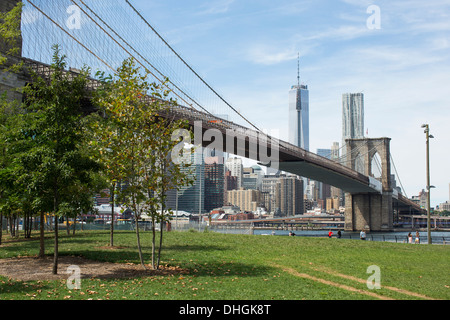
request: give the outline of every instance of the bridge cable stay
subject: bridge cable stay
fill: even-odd
[[[76,42],[97,59],[103,63],[103,64],[109,68],[114,71],[115,69],[111,66],[104,60],[102,59],[86,46],[76,38],[68,32],[59,24],[44,12],[38,7],[30,0],[27,0],[28,4],[29,3],[45,17],[50,21],[57,27],[65,33]]]
[[[340,154],[340,150],[344,149],[346,146],[344,143],[340,148],[336,150],[332,150],[328,153],[323,156],[322,157],[333,160],[337,159],[340,157],[333,159],[331,157],[337,150],[338,154]]]
[[[369,154],[379,146],[382,145],[382,142],[379,143],[373,146],[373,148],[369,150],[365,153],[360,153],[358,152],[355,156],[350,158],[350,161],[353,161],[357,159],[357,158],[361,158],[368,154]],[[348,160],[343,159],[342,163],[345,164],[346,160],[347,162]],[[357,148],[355,149],[359,149],[361,148]],[[346,156],[345,154],[344,159]],[[363,144],[362,146],[364,146]]]
[[[409,198],[407,195],[406,191],[403,186],[399,175],[396,168],[392,155],[391,153],[390,156],[391,162],[394,168],[395,174],[396,172],[396,177],[398,178],[401,188],[403,191],[404,195],[408,198]]]
[[[116,73],[116,69],[115,69],[109,64],[104,60],[102,59],[89,48],[75,37],[64,29],[64,28],[49,16],[42,10],[29,0],[27,0],[31,5],[50,21],[61,30],[65,33],[72,39],[75,41],[87,51],[115,73]],[[96,23],[88,14],[73,1],[71,0],[74,4],[82,10],[93,22],[97,24],[97,26],[103,30],[103,28]],[[131,54],[112,37],[108,33],[103,31],[110,36],[112,40],[116,42],[122,49],[132,56]],[[151,75],[157,79],[162,83],[163,83],[158,77],[151,72],[136,59],[138,63],[140,63]],[[185,102],[190,106],[187,101],[174,92],[175,95]]]
[[[71,0],[72,3],[82,10],[85,15],[92,21],[107,35],[120,47],[129,55],[135,59],[143,68],[160,82],[164,85],[164,81],[160,79],[152,72],[138,59],[125,48],[110,34],[102,27],[82,8],[78,5],[75,1]],[[101,18],[87,5],[81,0],[79,1],[93,14],[107,27],[122,41],[134,51],[138,55],[145,61],[157,72],[158,72],[161,77],[166,78],[163,74],[146,59],[141,55],[125,40]],[[209,111],[204,108],[199,104],[191,97],[182,90],[172,82],[169,79],[169,81],[175,88],[181,92],[192,101],[198,105],[201,109],[213,116]],[[192,108],[192,105],[188,103],[188,102],[166,85],[165,86],[171,91],[179,98]]]
[[[341,164],[345,164],[348,154],[343,155],[336,158],[331,158],[331,155],[337,151],[335,150],[334,150],[329,153],[320,157],[326,158],[333,161]],[[367,142],[365,142],[365,144],[361,145],[356,148],[352,150],[350,154],[354,154],[359,150],[365,146],[366,143],[367,145]],[[345,148],[346,148],[346,144],[344,144],[338,149],[337,150],[338,154],[340,154],[340,151]]]
[[[146,24],[165,44],[183,63],[187,68],[191,70],[194,75],[199,79],[221,100],[230,108],[243,119],[260,133],[262,131],[257,127],[239,112],[219,94],[192,68],[166,41],[150,24],[140,13],[129,1],[130,0],[125,0],[126,2],[135,12]]]
[[[67,1],[65,2],[70,2],[74,4],[83,11],[86,16],[102,31],[98,35],[98,30],[90,24],[82,27],[86,28],[87,32],[83,32],[83,36],[89,36],[85,41],[90,42],[96,41],[93,43],[98,46],[97,51],[102,51],[102,57],[105,56],[109,61],[114,59],[118,60],[117,56],[118,54],[114,48],[114,44],[108,43],[108,38],[110,39],[124,51],[128,53],[128,55],[133,56],[130,51],[125,48],[126,45],[128,47],[133,51],[153,69],[159,74],[164,75],[160,70],[141,55],[138,50],[121,36],[119,34],[116,30],[96,13],[96,11],[86,4],[87,0],[80,0],[79,2],[85,6],[92,14],[96,16],[99,21],[95,21],[95,18],[84,10],[73,0]],[[60,24],[56,21],[58,17],[58,13],[61,8],[61,5],[51,4],[49,8],[55,16],[55,19],[52,18],[30,0],[26,0],[49,21],[60,30],[67,34],[70,38],[104,65],[115,72],[116,69],[112,67],[110,63],[100,57],[100,55],[95,53],[94,51],[90,49],[88,44],[83,43],[83,41],[73,35]],[[193,73],[213,92],[225,102],[223,98],[219,95],[191,68],[159,34],[155,30],[154,32],[165,45]],[[154,30],[154,29],[137,11],[128,0],[125,1],[132,9],[139,16],[146,26]],[[112,7],[108,2],[103,2],[99,1],[102,10],[104,6],[113,8],[117,15],[117,7],[115,3]],[[356,150],[352,150],[352,152],[339,159],[347,159],[348,157],[352,158],[352,155],[357,153],[362,146],[361,146]],[[177,90],[193,101],[192,97],[176,86]],[[151,71],[145,67],[143,62],[139,59],[136,59],[146,70]],[[110,33],[99,25],[101,23],[112,32]],[[50,36],[56,36],[50,34],[50,32],[41,32]],[[280,147],[289,148],[283,145],[282,141],[280,141]],[[49,5],[48,1],[41,4],[44,6]],[[109,56],[108,53],[115,54],[117,55],[114,57]],[[125,19],[125,16],[119,16],[119,19]],[[154,73],[150,73],[156,78],[158,78]],[[103,35],[107,35],[106,42]],[[111,33],[115,34],[116,40],[114,37]],[[211,113],[204,109],[209,115]],[[39,31],[37,28],[32,31]],[[258,130],[257,127],[250,123],[254,127]],[[123,46],[119,41],[119,40],[123,42]],[[136,25],[132,25],[131,27],[136,27]],[[357,156],[362,156],[361,154],[357,154]],[[93,2],[93,4],[97,4],[97,2]],[[34,40],[36,44],[38,40]],[[340,163],[344,161],[336,161]],[[346,146],[342,146],[341,149],[345,147]],[[60,4],[59,0],[57,4]],[[39,27],[39,25],[33,27]],[[80,54],[84,54],[81,51]],[[186,100],[180,98],[184,101]],[[239,112],[238,114],[242,116]],[[232,109],[235,109],[231,106]]]
[[[116,63],[125,59],[123,52],[135,52],[135,59],[148,71],[153,70],[157,71],[148,73],[161,82],[157,74],[166,76],[173,87],[172,94],[185,103],[187,107],[199,106],[207,115],[206,120],[210,117],[228,119],[222,117],[220,112],[214,111],[214,116],[210,111],[203,107],[204,103],[200,102],[179,85],[180,83],[190,92],[197,87],[199,93],[209,99],[217,99],[206,102],[209,110],[214,103],[223,103],[225,114],[230,108],[257,130],[259,129],[235,109],[194,71],[167,42],[129,2],[92,1],[86,0],[76,2],[72,0],[26,0],[34,9],[28,10],[25,6],[22,27],[24,32],[24,56],[40,61],[47,61],[51,53],[48,48],[55,43],[60,43],[66,52],[72,52],[67,62],[73,67],[78,67],[84,66],[95,67],[100,61],[99,70],[106,68],[115,72]],[[72,18],[70,11],[75,7],[83,12],[84,16],[77,16],[81,23],[78,27],[70,27],[68,17]],[[153,32],[145,32],[149,27]],[[87,10],[81,10],[82,4]],[[206,85],[207,89],[198,87]],[[104,17],[100,18],[100,11]],[[86,56],[83,51],[91,55]],[[174,71],[173,66],[179,70]],[[231,126],[237,125],[230,122]]]
[[[352,149],[350,153],[348,153],[344,154],[335,160],[337,162],[345,165],[348,160],[349,156],[351,161],[355,160],[356,158],[359,154],[359,150],[365,147],[368,142],[366,141],[365,143],[360,145],[356,148]],[[357,156],[353,158],[352,155],[356,155]]]
[[[358,156],[360,150],[366,146],[367,142],[364,142],[366,143],[360,145],[356,148],[352,149],[350,153],[347,153],[340,156],[336,161],[337,162],[345,165],[348,160],[349,157],[351,161],[357,159],[352,157],[354,155]]]

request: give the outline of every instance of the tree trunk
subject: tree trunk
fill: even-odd
[[[156,215],[152,214],[152,269],[156,270],[155,258],[156,254],[155,255],[156,245],[156,237],[155,220],[155,216]],[[152,207],[152,211],[153,213],[153,209]]]
[[[44,214],[42,211],[40,214],[40,249],[38,257],[42,260],[45,256],[44,231]]]
[[[15,221],[15,214],[11,214],[8,220],[9,224],[9,232],[11,237],[15,237],[16,236]]]
[[[161,253],[163,238],[163,226],[164,222],[165,221],[161,220],[160,225],[160,241],[158,250],[158,254],[157,261],[156,270],[158,270],[159,269]]]
[[[55,224],[54,231],[55,229],[54,246],[54,254],[53,267],[53,271],[52,269],[53,274],[57,274],[58,270],[58,217],[56,213],[55,212],[55,216],[54,220]]]
[[[69,237],[70,234],[70,223],[69,216],[66,215],[66,232]]]
[[[3,228],[3,215],[4,214],[0,213],[0,245],[2,244],[2,240]]]
[[[133,207],[135,215],[136,233],[137,239],[137,243],[140,261],[142,266],[146,269],[145,264],[143,258],[140,240],[139,226],[138,221],[138,212],[136,203],[136,199],[133,198]]]
[[[145,269],[146,269],[145,264],[143,258],[141,246],[140,242],[140,238],[139,227],[137,219],[136,220],[136,229],[137,241],[139,256],[141,264],[144,268]]]
[[[54,217],[55,226],[54,249],[54,253],[53,268],[52,272],[56,275],[58,271],[58,230],[59,226],[58,225],[59,199],[59,195],[57,187],[57,185],[55,182],[54,191],[54,209],[55,219]]]
[[[111,188],[111,207],[112,205],[111,212],[111,216],[110,235],[110,247],[113,247],[114,245],[113,235],[114,233],[114,216],[115,198],[115,190],[116,182],[114,181]]]
[[[160,230],[160,239],[158,251],[158,255],[156,269],[158,270],[159,268],[161,253],[163,238],[163,231],[164,217],[164,213],[165,205],[163,200],[161,203],[161,211]],[[164,197],[161,197],[161,199],[164,199]]]

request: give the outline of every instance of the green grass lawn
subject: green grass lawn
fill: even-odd
[[[353,240],[272,236],[241,235],[195,232],[166,232],[162,256],[163,263],[172,266],[177,266],[188,270],[187,274],[148,276],[132,279],[82,279],[81,290],[68,290],[65,281],[17,281],[0,276],[0,300],[70,300],[95,299],[135,300],[140,299],[151,300],[223,300],[311,300],[351,300],[387,298],[396,299],[421,299],[427,297],[446,300],[450,298],[450,278],[449,274],[450,246],[405,244]],[[61,232],[60,255],[75,255],[98,261],[138,263],[135,232],[115,232],[115,245],[122,248],[116,250],[100,249],[109,243],[109,232],[85,232],[70,237]],[[0,259],[21,256],[37,255],[39,248],[39,239],[29,241],[7,242],[0,246]],[[373,265],[380,267],[380,289],[367,289],[366,280],[372,275],[367,273],[367,268]],[[149,263],[151,251],[151,233],[142,231],[141,236],[145,259]],[[53,238],[46,239],[46,252],[52,256]]]

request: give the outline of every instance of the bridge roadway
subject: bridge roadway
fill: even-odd
[[[265,134],[260,132],[217,117],[190,107],[177,105],[170,108],[169,114],[161,115],[172,118],[187,120],[194,131],[201,126],[202,137],[201,142],[203,147],[208,147],[214,142],[214,146],[226,152],[258,161],[263,165],[271,167],[334,186],[352,194],[363,193],[382,193],[381,182],[371,177],[367,176],[338,163],[310,152],[284,141],[272,138]],[[48,79],[51,73],[50,65],[26,58],[22,58],[25,66],[36,72],[40,76]],[[418,207],[416,205],[401,195],[396,197],[394,193],[395,198],[403,205]],[[100,81],[90,78],[88,85],[88,90],[94,90],[100,86]],[[222,141],[213,141],[203,138],[206,131],[215,133],[215,139],[222,139]],[[143,98],[151,101],[151,97],[147,96]],[[67,72],[75,76],[76,72]]]
[[[272,138],[260,132],[217,117],[213,115],[185,106],[176,105],[171,107],[169,114],[164,116],[187,120],[194,130],[196,124],[201,126],[202,132],[202,138],[205,132],[212,129],[217,135],[222,137],[222,141],[218,141],[217,146],[222,147],[222,151],[255,160],[269,167],[277,167],[281,170],[314,180],[323,182],[351,193],[368,192],[381,193],[381,183],[374,179],[326,158],[317,155],[284,141]],[[23,57],[24,64],[43,78],[50,78],[51,69],[49,65]],[[91,78],[87,87],[91,90],[95,90],[100,84],[97,80]],[[212,142],[206,139],[201,139],[202,147],[209,147]],[[261,141],[267,141],[267,150],[262,150]],[[147,96],[143,98],[151,101],[151,97]],[[268,160],[272,162],[263,162]],[[71,74],[76,75],[73,71]]]

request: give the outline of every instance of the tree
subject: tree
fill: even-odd
[[[17,56],[20,50],[18,44],[21,35],[20,26],[20,18],[22,10],[22,4],[20,1],[10,12],[0,12],[0,68],[6,73],[19,71],[22,66],[21,62],[8,61],[8,56]],[[1,179],[7,179],[8,166],[10,158],[7,152],[8,148],[6,141],[6,136],[10,128],[9,125],[15,120],[11,119],[20,109],[18,101],[9,101],[7,92],[0,92],[0,133],[1,137],[0,141],[0,170],[4,170],[1,175]],[[5,211],[9,211],[10,208],[7,195],[6,184],[2,183],[0,190],[0,243],[1,245],[3,215]],[[13,185],[8,184],[10,188]]]
[[[104,72],[96,74],[101,83],[101,87],[95,91],[93,99],[95,104],[99,107],[99,113],[95,114],[95,118],[90,123],[90,128],[91,136],[89,145],[92,153],[99,161],[102,165],[102,173],[106,183],[109,186],[111,203],[110,246],[114,247],[114,221],[116,201],[116,188],[118,184],[123,178],[124,171],[122,166],[119,165],[119,155],[123,147],[123,143],[121,134],[122,130],[112,107],[115,98],[109,95],[114,91],[112,76],[105,76]]]
[[[110,171],[110,178],[119,177],[126,181],[126,187],[121,192],[121,199],[126,206],[132,209],[134,214],[137,243],[141,265],[145,268],[140,241],[139,221],[144,213],[151,217],[153,234],[152,268],[158,267],[154,262],[155,252],[155,223],[162,223],[168,219],[164,214],[164,204],[166,193],[165,185],[184,184],[187,180],[180,174],[181,170],[173,170],[168,164],[171,148],[175,143],[171,138],[172,131],[188,124],[184,121],[178,121],[166,119],[161,115],[176,103],[168,98],[170,92],[162,89],[165,84],[147,83],[147,75],[142,75],[131,57],[123,62],[116,75],[108,80],[97,96],[96,103],[107,120],[103,123],[107,126],[99,130],[107,135],[109,141],[106,145],[103,135],[98,139],[102,157],[105,157],[106,164],[114,168],[114,172]],[[180,165],[174,165],[177,169]]]
[[[16,56],[16,57],[20,55],[20,47],[17,43],[20,41],[21,33],[20,27],[21,21],[22,8],[23,6],[22,2],[18,2],[18,3],[11,11],[7,12],[0,12],[0,65],[4,65],[8,64],[8,56]],[[10,62],[7,71],[18,72],[22,68],[23,64],[22,62],[15,62],[17,63]]]
[[[106,173],[113,187],[118,179],[126,179],[126,189],[121,191],[121,199],[126,206],[132,209],[134,214],[137,243],[141,265],[145,268],[140,241],[139,221],[143,211],[142,202],[145,196],[140,181],[142,174],[142,164],[141,155],[150,148],[144,131],[146,122],[151,120],[154,116],[147,108],[142,99],[149,89],[149,85],[135,67],[134,59],[127,59],[123,63],[114,77],[104,78],[103,85],[95,96],[96,104],[105,118],[104,122],[99,122],[96,142],[99,148],[99,152],[106,167]]]
[[[145,185],[149,193],[148,198],[154,198],[153,202],[158,203],[159,211],[151,207],[149,214],[152,219],[152,265],[153,269],[159,269],[163,239],[164,227],[164,223],[169,223],[173,213],[171,208],[166,208],[167,191],[172,190],[179,189],[184,186],[192,185],[194,181],[191,174],[190,163],[181,161],[175,164],[172,160],[175,147],[180,141],[177,139],[173,139],[173,133],[179,129],[187,129],[188,125],[186,121],[169,118],[158,117],[153,124],[153,133],[152,137],[155,141],[152,151],[153,157],[148,159],[146,164]],[[170,108],[176,106],[176,101],[170,100],[159,105],[159,112],[169,114]],[[155,226],[156,223],[160,223],[160,235],[158,253],[156,254],[156,248],[155,237],[156,233]],[[165,91],[162,96],[166,101],[169,92]]]
[[[32,141],[32,148],[19,159],[23,169],[23,174],[28,176],[28,187],[32,190],[39,191],[41,195],[37,202],[41,211],[48,211],[54,213],[55,232],[53,273],[57,275],[58,263],[58,220],[60,216],[67,212],[68,208],[73,208],[73,202],[71,198],[74,186],[78,184],[89,185],[92,181],[92,173],[100,169],[98,163],[87,154],[84,147],[86,138],[84,114],[83,109],[88,94],[86,88],[87,84],[88,70],[84,69],[79,74],[73,75],[66,71],[65,55],[61,55],[60,48],[56,44],[53,48],[54,52],[49,79],[45,79],[33,73],[33,82],[24,89],[26,97],[26,111],[32,115],[34,121],[28,121],[24,130],[28,139]]]

